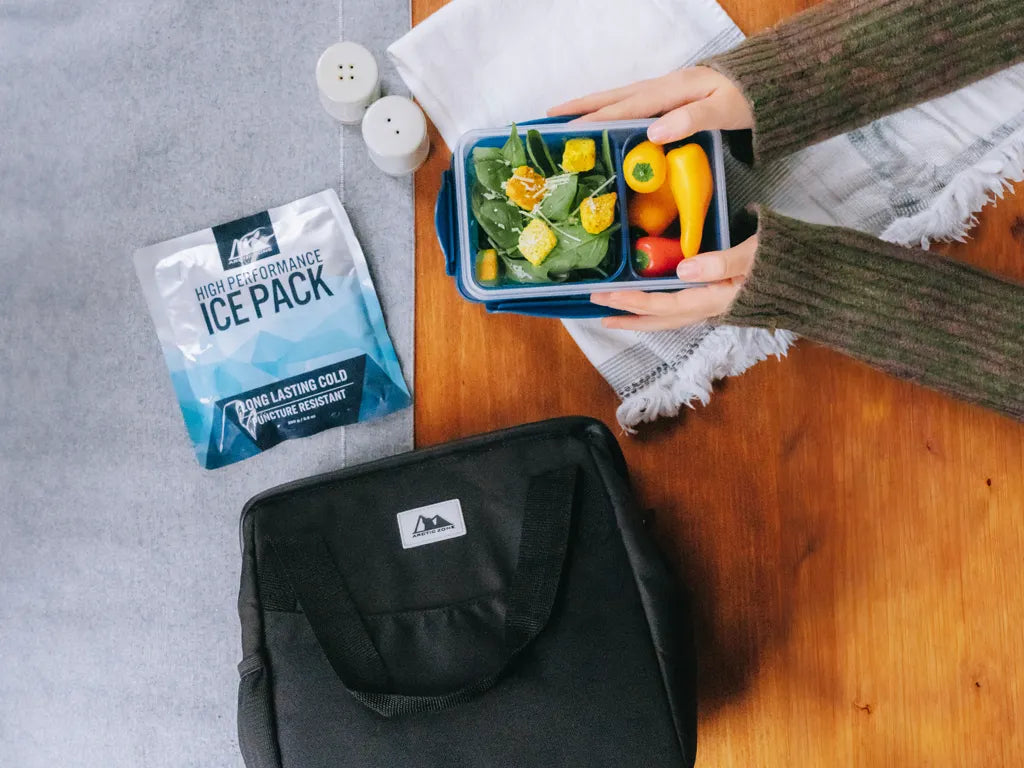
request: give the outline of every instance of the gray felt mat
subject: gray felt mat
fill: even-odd
[[[273,484],[411,447],[411,409],[384,420],[288,442],[245,462],[211,472],[200,469],[193,455],[130,259],[133,249],[333,187],[339,190],[369,259],[407,380],[412,386],[412,181],[387,179],[368,163],[355,128],[341,131],[319,106],[313,75],[316,57],[342,33],[371,47],[383,67],[386,92],[399,87],[382,51],[410,25],[407,0],[346,0],[339,14],[338,0],[293,0],[130,2],[6,0],[0,4],[0,493],[0,765],[18,768],[88,766],[145,768],[239,765],[234,712],[239,654],[236,600],[239,564],[237,517],[247,497]]]

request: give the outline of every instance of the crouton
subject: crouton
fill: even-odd
[[[589,138],[575,138],[566,141],[562,161],[562,166],[565,171],[571,173],[580,173],[590,171],[595,167],[596,159],[596,145],[594,140]]]
[[[586,231],[591,234],[598,234],[609,228],[614,223],[617,194],[613,192],[595,197],[589,197],[584,200],[580,208],[581,224]]]
[[[547,225],[540,219],[533,219],[524,229],[518,238],[518,248],[526,259],[535,266],[539,265],[545,260],[557,243],[557,237]]]
[[[525,210],[531,211],[544,197],[546,190],[546,184],[545,179],[530,167],[525,165],[516,168],[513,175],[506,183],[505,192],[509,200]]]

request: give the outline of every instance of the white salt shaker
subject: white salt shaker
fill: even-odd
[[[369,50],[360,44],[350,41],[343,41],[331,45],[321,54],[316,67],[316,79],[320,94],[321,103],[330,115],[345,124],[358,124],[366,110],[380,95],[380,81],[378,64]]]
[[[412,173],[424,162],[429,152],[429,140],[425,116],[419,106],[409,98],[390,94],[377,101],[365,112],[362,122],[362,135],[371,159],[384,172],[394,177]]]

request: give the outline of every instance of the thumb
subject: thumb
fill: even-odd
[[[715,282],[735,278],[743,278],[749,275],[754,262],[758,239],[756,235],[736,246],[723,251],[706,252],[680,262],[677,268],[677,276],[681,279],[690,282]]]
[[[667,113],[651,125],[648,130],[648,140],[658,144],[667,144],[684,139],[699,131],[722,128],[725,122],[715,100],[713,96],[678,107]]]

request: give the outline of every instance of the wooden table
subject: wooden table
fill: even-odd
[[[709,406],[645,428],[638,437],[620,437],[642,501],[657,510],[657,535],[697,605],[701,653],[700,766],[1024,766],[1024,673],[1024,427],[1003,417],[894,379],[823,348],[802,341],[783,361],[770,360],[719,386]],[[443,271],[431,214],[447,152],[435,133],[436,151],[417,177],[416,440],[421,446],[550,416],[585,413],[614,426],[615,396],[556,321],[487,314],[461,299]],[[1024,281],[1024,190],[1024,186],[983,213],[971,242],[944,250],[992,270]],[[748,35],[812,3],[797,0],[721,0],[727,11]],[[445,0],[413,0],[414,23],[436,10]]]

